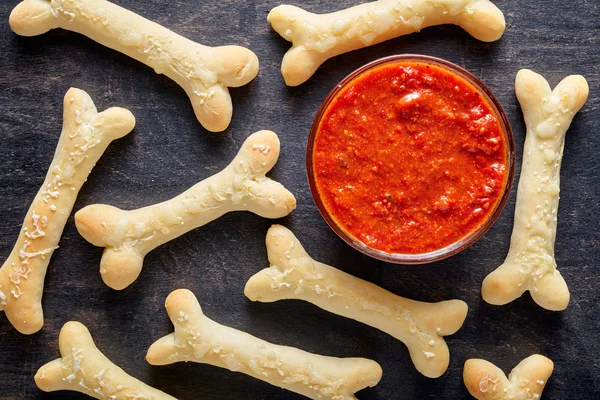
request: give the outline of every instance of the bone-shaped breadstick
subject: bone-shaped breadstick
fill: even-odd
[[[291,231],[281,225],[274,225],[268,231],[266,241],[268,256],[271,266],[261,271],[249,279],[245,288],[245,295],[252,301],[271,302],[283,299],[298,299],[307,301],[329,312],[359,321],[388,333],[405,344],[418,371],[428,377],[435,378],[441,376],[446,370],[449,364],[449,351],[443,336],[453,334],[463,325],[468,309],[467,304],[459,300],[453,300],[436,303],[427,303],[406,299],[389,292],[378,286],[316,261],[311,258]]]
[[[175,398],[163,392],[153,388],[132,377],[113,363],[97,348],[89,331],[84,325],[78,322],[71,321],[66,323],[61,330],[59,337],[59,347],[62,358],[53,361],[41,367],[35,376],[35,382],[40,389],[46,392],[65,390],[81,392],[97,399],[128,400],[140,399],[157,400],[175,400]]]
[[[238,46],[209,47],[196,43],[138,15],[105,0],[23,0],[11,13],[9,22],[12,29],[19,35],[28,36],[40,35],[52,29],[61,28],[83,34],[103,45],[123,53],[151,67],[159,74],[164,74],[173,80],[184,89],[191,100],[196,117],[207,130],[215,132],[225,130],[231,121],[232,111],[232,103],[227,87],[238,87],[246,84],[257,76],[259,65],[256,55],[248,49]]]
[[[519,363],[507,377],[500,369],[488,361],[480,359],[471,359],[466,361],[463,373],[464,382],[471,395],[479,400],[539,400],[547,381],[552,374],[554,365],[552,361],[542,355],[532,355]]]
[[[83,237],[96,246],[106,247],[102,258],[100,270],[105,283],[113,289],[122,289],[134,282],[141,270],[144,256],[155,248],[191,230],[206,224],[231,211],[250,211],[266,218],[279,218],[287,215],[296,207],[296,201],[293,195],[279,183],[264,176],[275,164],[279,156],[280,144],[277,135],[270,131],[259,131],[250,136],[244,143],[234,160],[222,171],[197,184],[182,194],[168,201],[136,210],[126,211],[107,205],[89,205],[75,214],[77,228]]]
[[[292,42],[293,46],[285,55],[282,62],[281,71],[287,86],[297,86],[308,80],[323,62],[334,56],[418,31],[427,27],[444,24],[455,24],[460,26],[477,39],[488,42],[498,40],[504,32],[505,22],[502,12],[493,4],[487,0],[379,0],[328,14],[314,14],[297,7],[289,5],[283,5],[273,8],[268,16],[268,20],[276,31],[286,40]]]
[[[522,70],[517,74],[515,86],[517,96],[522,108],[527,128],[526,140],[524,145],[522,169],[518,188],[513,230],[509,252],[504,263],[484,280],[482,287],[482,293],[484,300],[491,304],[502,305],[514,300],[528,290],[537,304],[548,310],[563,310],[567,307],[570,297],[568,287],[556,267],[554,251],[557,223],[557,212],[559,200],[560,168],[562,159],[565,135],[575,114],[585,103],[589,90],[586,80],[582,76],[576,75],[567,77],[552,90],[546,80],[541,76],[529,70]]]
[[[0,269],[0,310],[4,309],[9,320],[18,331],[24,334],[33,334],[43,327],[43,312],[41,303],[46,272],[52,253],[57,247],[65,225],[70,214],[78,193],[95,164],[112,141],[129,133],[135,125],[135,119],[129,111],[121,108],[112,108],[98,114],[91,97],[83,91],[78,89],[71,89],[65,94],[64,103],[63,126],[54,157],[42,186],[34,199],[24,220],[23,226],[13,250]]]
[[[182,361],[208,364],[243,373],[271,384],[303,395],[313,399],[325,399],[346,400],[355,399],[354,393],[362,389],[375,386],[380,380],[382,373],[381,367],[374,361],[362,358],[337,358],[313,354],[291,347],[275,345],[238,330],[218,324],[205,316],[194,294],[188,290],[180,289],[173,292],[167,297],[165,305],[169,316],[175,328],[175,332],[156,341],[149,349],[146,358],[151,365],[164,365]]]

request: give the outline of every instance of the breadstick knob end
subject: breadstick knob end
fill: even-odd
[[[291,87],[298,86],[307,81],[317,70],[325,60],[324,55],[313,50],[308,50],[302,46],[301,46],[291,48],[285,55],[282,61],[281,70],[286,85]]]
[[[129,110],[118,107],[114,107],[108,109],[97,115],[94,119],[94,123],[96,129],[100,129],[104,132],[110,134],[110,139],[113,140],[121,138],[128,134],[134,129],[136,121],[134,115]]]
[[[62,366],[62,359],[57,359],[46,364],[39,368],[34,378],[36,385],[39,389],[45,392],[51,392],[56,390],[63,389],[57,387],[56,383],[57,381],[62,382],[61,376],[63,371]]]
[[[564,279],[558,270],[556,270],[552,273],[546,275],[538,281],[536,283],[536,290],[531,290],[531,295],[535,302],[543,308],[552,311],[562,311],[567,308],[570,300],[570,293],[567,285]]]
[[[15,307],[19,311],[11,313],[8,308],[6,314],[12,324],[21,334],[28,335],[36,333],[42,329],[44,323],[44,319],[41,304],[33,304],[19,309]],[[20,299],[14,299],[16,304]]]
[[[267,20],[272,26],[274,30],[286,40],[292,42],[293,38],[292,34],[295,22],[306,17],[309,13],[299,7],[283,4],[285,5],[280,5],[272,9],[267,16]]]
[[[504,16],[501,10],[488,0],[480,0],[468,5],[463,12],[463,16],[459,25],[470,34],[477,39],[486,42],[493,42],[499,40],[502,36],[505,30],[506,24]]]
[[[255,53],[244,47],[230,45],[232,46],[222,46],[215,49],[217,55],[216,59],[220,62],[214,64],[214,68],[222,83],[229,87],[240,87],[246,85],[257,76],[259,69],[259,60]]]
[[[115,290],[123,290],[134,282],[138,277],[141,272],[144,257],[130,248],[122,249],[106,248],[101,260],[100,271],[103,281],[110,287]]]
[[[109,244],[105,241],[105,237],[109,236],[114,228],[113,225],[114,216],[120,216],[123,211],[113,206],[101,204],[96,204],[87,206],[76,212],[74,217],[77,230],[87,241],[98,247],[105,247]]]
[[[17,34],[23,36],[36,36],[47,32],[52,29],[57,27],[55,17],[52,13],[50,2],[41,0],[25,0],[18,4],[11,13],[9,19],[9,24],[12,30]]]
[[[523,283],[523,276],[518,272],[520,267],[515,265],[511,262],[506,262],[499,267],[485,278],[482,284],[482,298],[488,303],[494,305],[504,305],[522,296],[526,289]]]
[[[178,349],[175,343],[175,339],[173,333],[157,340],[149,348],[146,355],[146,361],[151,365],[158,366],[170,364],[178,360]]]
[[[503,393],[508,381],[503,371],[488,361],[481,359],[470,359],[465,362],[463,373],[463,380],[467,389],[472,396],[479,400],[493,399],[497,393]]]

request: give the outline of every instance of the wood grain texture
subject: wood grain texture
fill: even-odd
[[[132,209],[170,198],[226,166],[249,133],[268,128],[280,134],[283,155],[271,175],[297,196],[298,208],[281,222],[292,229],[313,257],[407,297],[430,302],[459,297],[472,308],[463,329],[448,339],[452,357],[449,371],[437,381],[424,378],[414,368],[402,343],[378,331],[295,300],[269,304],[251,303],[242,295],[246,279],[267,265],[264,237],[272,222],[248,213],[233,213],[152,251],[146,258],[144,272],[134,285],[119,293],[103,285],[98,270],[101,251],[81,239],[71,218],[49,268],[44,299],[46,323],[42,332],[29,337],[18,334],[0,312],[0,399],[84,399],[84,395],[67,393],[45,394],[36,388],[32,377],[39,366],[58,356],[57,335],[64,322],[75,319],[88,326],[99,348],[113,361],[134,376],[181,399],[215,399],[280,400],[300,397],[239,374],[196,363],[151,368],[143,359],[149,344],[172,330],[163,306],[165,297],[176,288],[189,288],[196,294],[208,317],[273,342],[332,356],[361,356],[377,360],[385,371],[380,385],[357,394],[360,399],[428,399],[453,400],[470,398],[461,378],[464,361],[475,356],[488,359],[507,371],[528,355],[538,352],[551,358],[557,367],[542,397],[548,399],[600,399],[600,181],[600,164],[596,150],[600,147],[600,4],[597,0],[495,1],[506,15],[508,29],[499,43],[481,44],[456,27],[438,27],[328,60],[305,85],[287,89],[279,72],[281,58],[290,45],[272,31],[265,17],[278,0],[114,0],[123,5],[191,39],[209,45],[239,44],[253,49],[262,63],[258,78],[248,86],[231,90],[234,106],[233,122],[226,133],[210,134],[197,123],[187,96],[175,83],[139,63],[77,34],[58,30],[33,38],[17,37],[8,26],[8,15],[18,0],[3,0],[0,8],[0,262],[9,254],[24,216],[46,173],[62,127],[62,96],[71,85],[88,91],[100,110],[113,106],[129,107],[138,121],[133,133],[111,145],[84,186],[73,210],[101,202]],[[469,69],[490,86],[506,110],[515,133],[519,162],[524,139],[524,122],[514,94],[514,77],[519,68],[528,67],[544,75],[554,85],[571,73],[582,73],[590,83],[591,96],[567,133],[556,253],[558,265],[572,291],[571,305],[564,313],[551,313],[536,306],[528,295],[505,307],[489,306],[479,296],[482,279],[502,262],[509,246],[516,187],[498,222],[475,246],[443,262],[420,267],[394,266],[370,259],[349,248],[329,229],[313,203],[305,173],[305,149],[308,132],[319,104],[338,81],[366,62],[397,53],[420,53],[445,58]],[[356,4],[356,0],[329,2],[302,0],[293,3],[319,13]]]

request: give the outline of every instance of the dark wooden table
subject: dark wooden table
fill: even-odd
[[[600,165],[597,151],[600,147],[600,4],[598,0],[495,1],[506,15],[508,29],[499,43],[480,43],[455,26],[438,27],[328,60],[305,85],[287,89],[279,72],[281,58],[290,45],[277,35],[265,19],[278,0],[235,1],[231,0],[118,0],[123,5],[191,39],[210,45],[241,44],[254,50],[262,63],[259,77],[248,86],[232,90],[234,113],[232,125],[224,133],[207,133],[195,119],[187,96],[174,82],[147,67],[78,34],[57,30],[36,38],[17,37],[8,26],[8,15],[18,0],[2,0],[0,12],[0,262],[12,248],[27,209],[42,182],[56,146],[62,123],[62,98],[70,86],[87,90],[100,110],[113,106],[128,107],[137,118],[135,132],[111,145],[94,170],[80,194],[74,209],[97,202],[132,209],[167,199],[225,167],[247,135],[259,129],[272,129],[280,135],[283,153],[271,176],[284,184],[297,196],[298,209],[280,222],[293,229],[313,257],[375,283],[399,295],[425,301],[461,298],[471,306],[464,328],[448,339],[452,358],[447,374],[436,380],[424,378],[413,367],[404,344],[363,324],[329,314],[305,302],[250,303],[242,293],[247,278],[268,265],[263,239],[272,222],[249,213],[231,213],[148,254],[141,277],[127,290],[115,292],[102,283],[98,270],[101,251],[80,237],[71,218],[48,270],[44,299],[45,327],[32,337],[18,334],[0,312],[0,399],[78,399],[86,396],[69,392],[46,394],[37,389],[32,378],[40,365],[58,356],[57,335],[67,320],[78,320],[89,327],[99,348],[114,362],[133,375],[181,399],[296,399],[300,397],[246,376],[207,365],[181,363],[164,367],[150,367],[143,358],[150,343],[173,330],[162,304],[172,289],[188,288],[195,292],[209,318],[276,343],[334,356],[364,356],[380,362],[385,373],[379,385],[358,394],[359,399],[470,399],[461,379],[465,359],[484,357],[508,372],[523,358],[537,352],[552,358],[556,367],[543,399],[600,399]],[[504,307],[489,306],[479,296],[482,279],[502,262],[508,248],[514,210],[515,188],[502,215],[492,229],[471,248],[445,261],[425,266],[397,266],[379,262],[353,251],[328,228],[312,201],[305,173],[305,145],[314,113],[330,89],[351,71],[372,60],[397,53],[419,53],[445,58],[469,69],[489,85],[504,106],[515,132],[519,166],[525,130],[513,83],[516,72],[526,66],[544,75],[553,86],[568,74],[583,73],[591,86],[590,98],[568,132],[562,172],[562,188],[556,251],[557,262],[573,294],[569,308],[562,313],[547,312],[535,305],[528,294]],[[307,0],[294,3],[320,13],[355,4],[356,0],[329,2]]]

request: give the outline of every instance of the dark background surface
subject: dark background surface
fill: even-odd
[[[246,87],[231,90],[235,110],[229,130],[218,134],[206,132],[195,119],[188,97],[175,83],[133,60],[77,34],[58,30],[33,38],[18,37],[8,27],[8,15],[18,1],[1,0],[0,15],[0,262],[8,256],[30,203],[44,179],[61,130],[63,96],[70,86],[88,91],[100,111],[112,106],[127,107],[138,119],[134,132],[109,146],[81,192],[73,210],[96,202],[131,209],[166,200],[228,165],[246,136],[259,129],[273,129],[282,141],[281,158],[270,176],[286,185],[298,198],[297,210],[280,222],[292,229],[313,257],[403,296],[425,301],[460,298],[471,306],[465,325],[456,335],[447,338],[452,358],[447,374],[433,381],[416,372],[402,343],[373,328],[327,313],[305,302],[250,303],[242,293],[247,278],[268,265],[263,239],[272,222],[249,213],[232,213],[150,252],[140,278],[127,290],[116,292],[104,285],[98,271],[101,252],[78,235],[71,216],[49,267],[43,303],[46,317],[44,329],[31,337],[18,334],[0,312],[0,399],[83,399],[87,396],[74,393],[45,394],[35,387],[33,376],[40,366],[58,356],[57,335],[64,322],[75,319],[87,325],[103,354],[132,375],[181,399],[300,399],[297,395],[240,374],[207,365],[183,363],[153,368],[143,359],[150,343],[173,330],[163,306],[165,297],[176,288],[191,288],[211,319],[279,344],[295,346],[311,352],[341,357],[358,355],[379,361],[385,373],[379,385],[358,394],[359,399],[469,399],[461,378],[464,360],[474,357],[489,359],[508,373],[521,359],[538,352],[555,361],[555,371],[544,393],[544,399],[600,399],[600,215],[600,168],[598,160],[600,113],[600,2],[596,0],[495,1],[505,14],[508,29],[499,43],[480,43],[455,26],[438,27],[328,60],[308,82],[296,88],[286,88],[279,71],[281,58],[290,45],[273,32],[265,16],[279,1],[118,0],[123,5],[193,40],[210,45],[240,44],[254,50],[262,63],[258,78]],[[572,300],[566,312],[552,313],[536,306],[528,294],[505,307],[489,306],[479,296],[482,279],[502,262],[507,252],[512,224],[516,184],[500,220],[472,247],[449,260],[425,266],[396,266],[372,260],[348,247],[329,229],[313,203],[305,173],[305,147],[310,125],[320,103],[337,82],[361,65],[378,58],[399,53],[420,53],[444,58],[469,69],[490,86],[506,110],[515,133],[519,169],[525,130],[513,85],[516,72],[525,66],[543,74],[553,86],[568,74],[579,73],[588,78],[591,96],[568,132],[562,172],[562,188],[556,251],[557,263],[571,290]],[[356,0],[329,2],[306,0],[294,3],[315,12],[327,12],[356,4]]]

